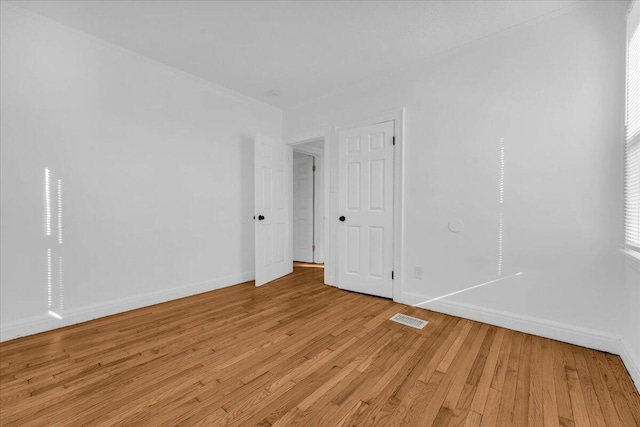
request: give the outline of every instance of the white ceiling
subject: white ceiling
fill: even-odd
[[[285,1],[74,1],[14,1],[17,5],[197,76],[281,108],[290,107],[369,78],[386,76],[434,55],[517,26],[575,3],[575,0],[511,1],[420,1],[410,2],[388,1]],[[270,89],[278,89],[282,95],[276,97],[267,95]]]

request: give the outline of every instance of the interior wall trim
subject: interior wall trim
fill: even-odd
[[[57,319],[46,313],[21,320],[0,325],[0,342],[72,325],[120,313],[169,301],[223,288],[256,279],[254,270],[196,283],[181,286],[165,290],[137,295],[117,300],[113,300],[66,310],[61,314],[63,319]]]
[[[434,311],[485,323],[568,343],[615,354],[622,355],[623,351],[622,337],[602,331],[586,328],[561,322],[552,321],[505,311],[490,309],[474,305],[456,302],[439,300],[428,304],[425,308]],[[428,296],[409,292],[404,292],[403,297],[403,303],[409,305],[417,304],[433,298]]]
[[[629,348],[623,338],[621,342],[620,356],[625,365],[625,366],[636,386],[636,390],[640,390],[640,354],[633,355],[632,351]]]

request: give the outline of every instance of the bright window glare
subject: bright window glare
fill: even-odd
[[[60,315],[50,310],[49,309],[48,314],[51,316],[59,320],[63,319],[64,318]]]
[[[636,31],[635,32],[629,43],[628,50],[628,66],[627,89],[627,127],[626,132],[627,140],[633,139],[640,131],[640,32]]]
[[[625,156],[624,211],[624,235],[626,248],[635,251],[640,251],[640,32],[637,28],[629,28],[630,39],[628,43],[627,64],[627,110]],[[631,12],[629,21],[630,25],[639,20],[630,18],[638,13],[638,7],[637,2]]]

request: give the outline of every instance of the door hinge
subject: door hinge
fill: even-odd
[[[394,270],[393,272],[392,270],[391,275],[392,280],[394,280]]]
[[[394,135],[392,138],[392,143],[395,147],[396,143],[396,139]]]
[[[312,251],[315,251],[316,247],[315,245],[312,245]]]
[[[316,167],[314,164],[312,167],[312,171],[315,172],[316,171]]]

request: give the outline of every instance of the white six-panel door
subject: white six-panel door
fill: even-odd
[[[293,232],[294,236],[293,243],[293,260],[305,262],[314,262],[314,255],[313,251],[314,239],[314,169],[314,157],[312,156],[300,153],[294,153],[293,164]]]
[[[393,139],[394,121],[345,130],[339,133],[338,144],[339,183],[338,188],[338,278],[338,286],[343,289],[384,297],[392,298],[393,238],[393,178],[394,156]]]
[[[292,260],[290,239],[291,221],[289,200],[291,184],[291,162],[292,152],[291,147],[278,140],[257,134],[255,140],[254,163],[255,199],[255,284],[259,286],[292,272]]]

